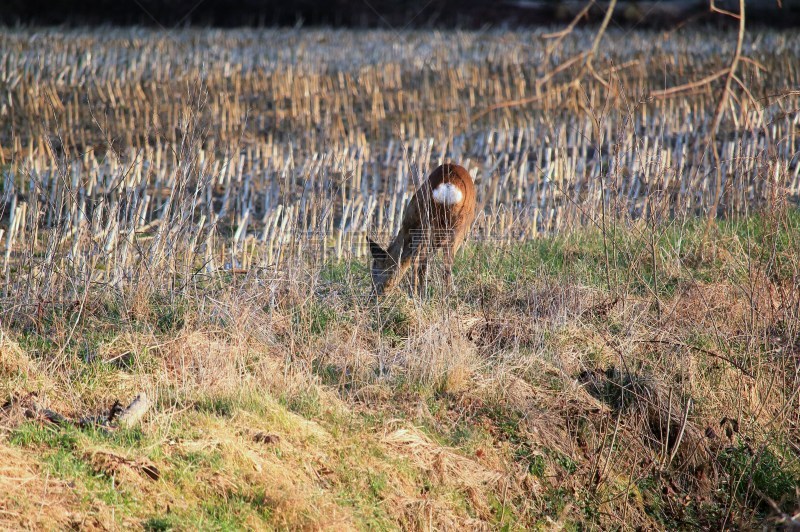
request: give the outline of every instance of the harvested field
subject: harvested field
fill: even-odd
[[[800,189],[800,162],[798,158],[798,101],[800,40],[787,33],[758,33],[745,44],[741,79],[748,92],[737,91],[717,137],[720,165],[716,165],[706,138],[720,92],[713,85],[669,97],[658,94],[721,70],[731,49],[730,34],[691,31],[678,34],[611,32],[595,67],[599,76],[573,85],[573,68],[553,74],[562,60],[591,47],[592,32],[572,34],[550,54],[542,33],[466,32],[450,33],[313,31],[178,31],[168,34],[145,30],[71,31],[4,31],[0,61],[3,185],[1,201],[5,231],[5,270],[29,240],[52,240],[52,249],[71,248],[76,257],[90,234],[106,278],[124,274],[131,268],[131,234],[154,235],[153,253],[176,253],[172,245],[162,248],[167,232],[193,245],[190,255],[207,269],[272,265],[308,251],[323,257],[364,256],[366,231],[385,237],[395,232],[410,194],[432,166],[445,159],[462,161],[476,178],[483,207],[473,233],[479,238],[511,242],[599,223],[602,214],[620,221],[704,215],[715,207],[726,216],[749,211],[777,195],[797,199]]]

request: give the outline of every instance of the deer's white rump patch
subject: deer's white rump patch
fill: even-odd
[[[457,186],[451,183],[441,183],[433,192],[433,199],[436,203],[440,203],[446,205],[455,205],[459,203],[463,200],[463,194]]]

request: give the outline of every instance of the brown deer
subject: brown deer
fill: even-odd
[[[464,241],[475,216],[476,196],[473,181],[466,169],[458,165],[447,163],[436,168],[414,194],[405,211],[400,230],[386,250],[368,238],[373,261],[371,272],[372,280],[376,294],[381,295],[396,286],[414,261],[416,270],[412,276],[412,286],[419,293],[423,292],[427,273],[427,263],[431,254],[442,248],[444,255],[444,280],[447,287],[452,289],[452,269],[455,253]]]

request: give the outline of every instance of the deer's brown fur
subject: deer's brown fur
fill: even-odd
[[[427,265],[430,255],[441,248],[444,254],[444,274],[446,286],[452,287],[452,266],[455,253],[464,241],[475,216],[476,198],[474,183],[466,169],[458,165],[447,163],[436,168],[414,194],[405,211],[400,230],[386,250],[370,239],[370,250],[373,258],[372,279],[377,294],[382,294],[395,286],[414,262],[415,268],[411,284],[419,291],[423,290],[427,274]]]

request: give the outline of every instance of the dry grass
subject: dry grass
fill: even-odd
[[[721,226],[715,255],[692,267],[678,267],[657,292],[640,280],[652,277],[645,264],[624,265],[650,238],[618,233],[619,264],[612,267],[619,282],[610,293],[603,285],[602,235],[591,231],[490,253],[474,245],[458,260],[457,298],[441,299],[437,285],[425,301],[397,294],[379,304],[361,297],[368,287],[357,263],[329,263],[315,273],[286,280],[277,301],[259,279],[231,280],[167,302],[153,294],[127,317],[120,312],[123,294],[96,293],[63,351],[74,315],[54,313],[30,328],[22,315],[4,329],[2,367],[7,397],[37,392],[39,400],[72,417],[103,410],[112,402],[145,390],[156,402],[141,428],[110,432],[50,426],[40,420],[27,420],[9,405],[2,415],[9,484],[28,477],[47,503],[32,522],[27,500],[11,497],[3,511],[8,526],[65,526],[79,519],[104,527],[145,526],[352,528],[397,526],[414,529],[576,526],[624,527],[752,526],[794,511],[794,487],[800,478],[797,423],[797,300],[780,296],[797,279],[800,227],[796,212],[786,211],[782,218],[754,218]],[[781,242],[751,240],[750,255],[741,255],[740,238],[776,223]],[[696,243],[681,256],[699,253],[701,225],[665,229]],[[546,265],[553,256],[571,257],[556,269],[525,278],[528,261]],[[525,259],[482,271],[479,264],[510,251]],[[666,255],[674,235],[665,233],[658,246]]]

